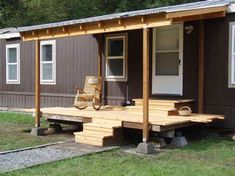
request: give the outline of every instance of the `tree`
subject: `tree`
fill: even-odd
[[[0,28],[10,27],[14,27],[30,25],[46,23],[82,18],[87,17],[107,14],[120,12],[127,11],[143,9],[182,3],[198,1],[200,0],[0,0]]]

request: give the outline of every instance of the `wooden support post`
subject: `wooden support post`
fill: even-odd
[[[36,128],[40,127],[40,115],[41,117],[40,110],[40,40],[36,40],[35,43],[35,126]]]
[[[199,113],[203,113],[203,104],[204,100],[203,102],[204,96],[204,22],[202,19],[199,23],[199,82],[198,86],[199,84],[198,91],[198,111]]]
[[[102,60],[103,46],[102,38],[102,34],[98,34],[98,76],[102,76]]]
[[[147,28],[143,28],[143,142],[148,142],[149,138],[149,29]]]

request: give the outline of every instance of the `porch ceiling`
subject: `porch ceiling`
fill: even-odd
[[[58,38],[63,37],[102,33],[115,32],[121,31],[155,27],[169,25],[173,23],[171,22],[178,21],[201,20],[201,19],[214,18],[224,17],[226,14],[227,6],[229,5],[228,1],[224,0],[219,0],[216,5],[213,1],[207,1],[180,5],[167,7],[144,10],[102,16],[64,22],[54,23],[49,24],[18,28],[22,38],[25,41],[37,40]]]

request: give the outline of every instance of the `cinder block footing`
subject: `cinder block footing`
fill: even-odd
[[[49,128],[48,128],[47,132],[52,134],[55,133],[61,133],[63,130],[61,125],[59,124],[50,124]]]
[[[234,140],[235,142],[235,134],[232,135],[232,140]]]
[[[39,127],[37,128],[35,127],[34,129],[33,127],[30,133],[31,135],[36,136],[41,136],[45,135],[44,131],[45,130]]]
[[[183,136],[179,136],[181,137],[176,137],[172,138],[171,145],[177,147],[182,147],[188,145],[188,143],[185,137]]]
[[[149,155],[147,154],[152,154],[156,153],[156,149],[155,151],[154,147],[152,143],[148,143],[142,142],[144,143],[140,143],[137,148],[136,151],[138,153],[145,154]]]

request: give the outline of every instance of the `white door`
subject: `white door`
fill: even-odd
[[[152,94],[167,94],[182,95],[183,89],[182,91],[183,77],[183,23],[177,24],[179,23],[168,26],[153,28],[153,52],[152,85]]]

